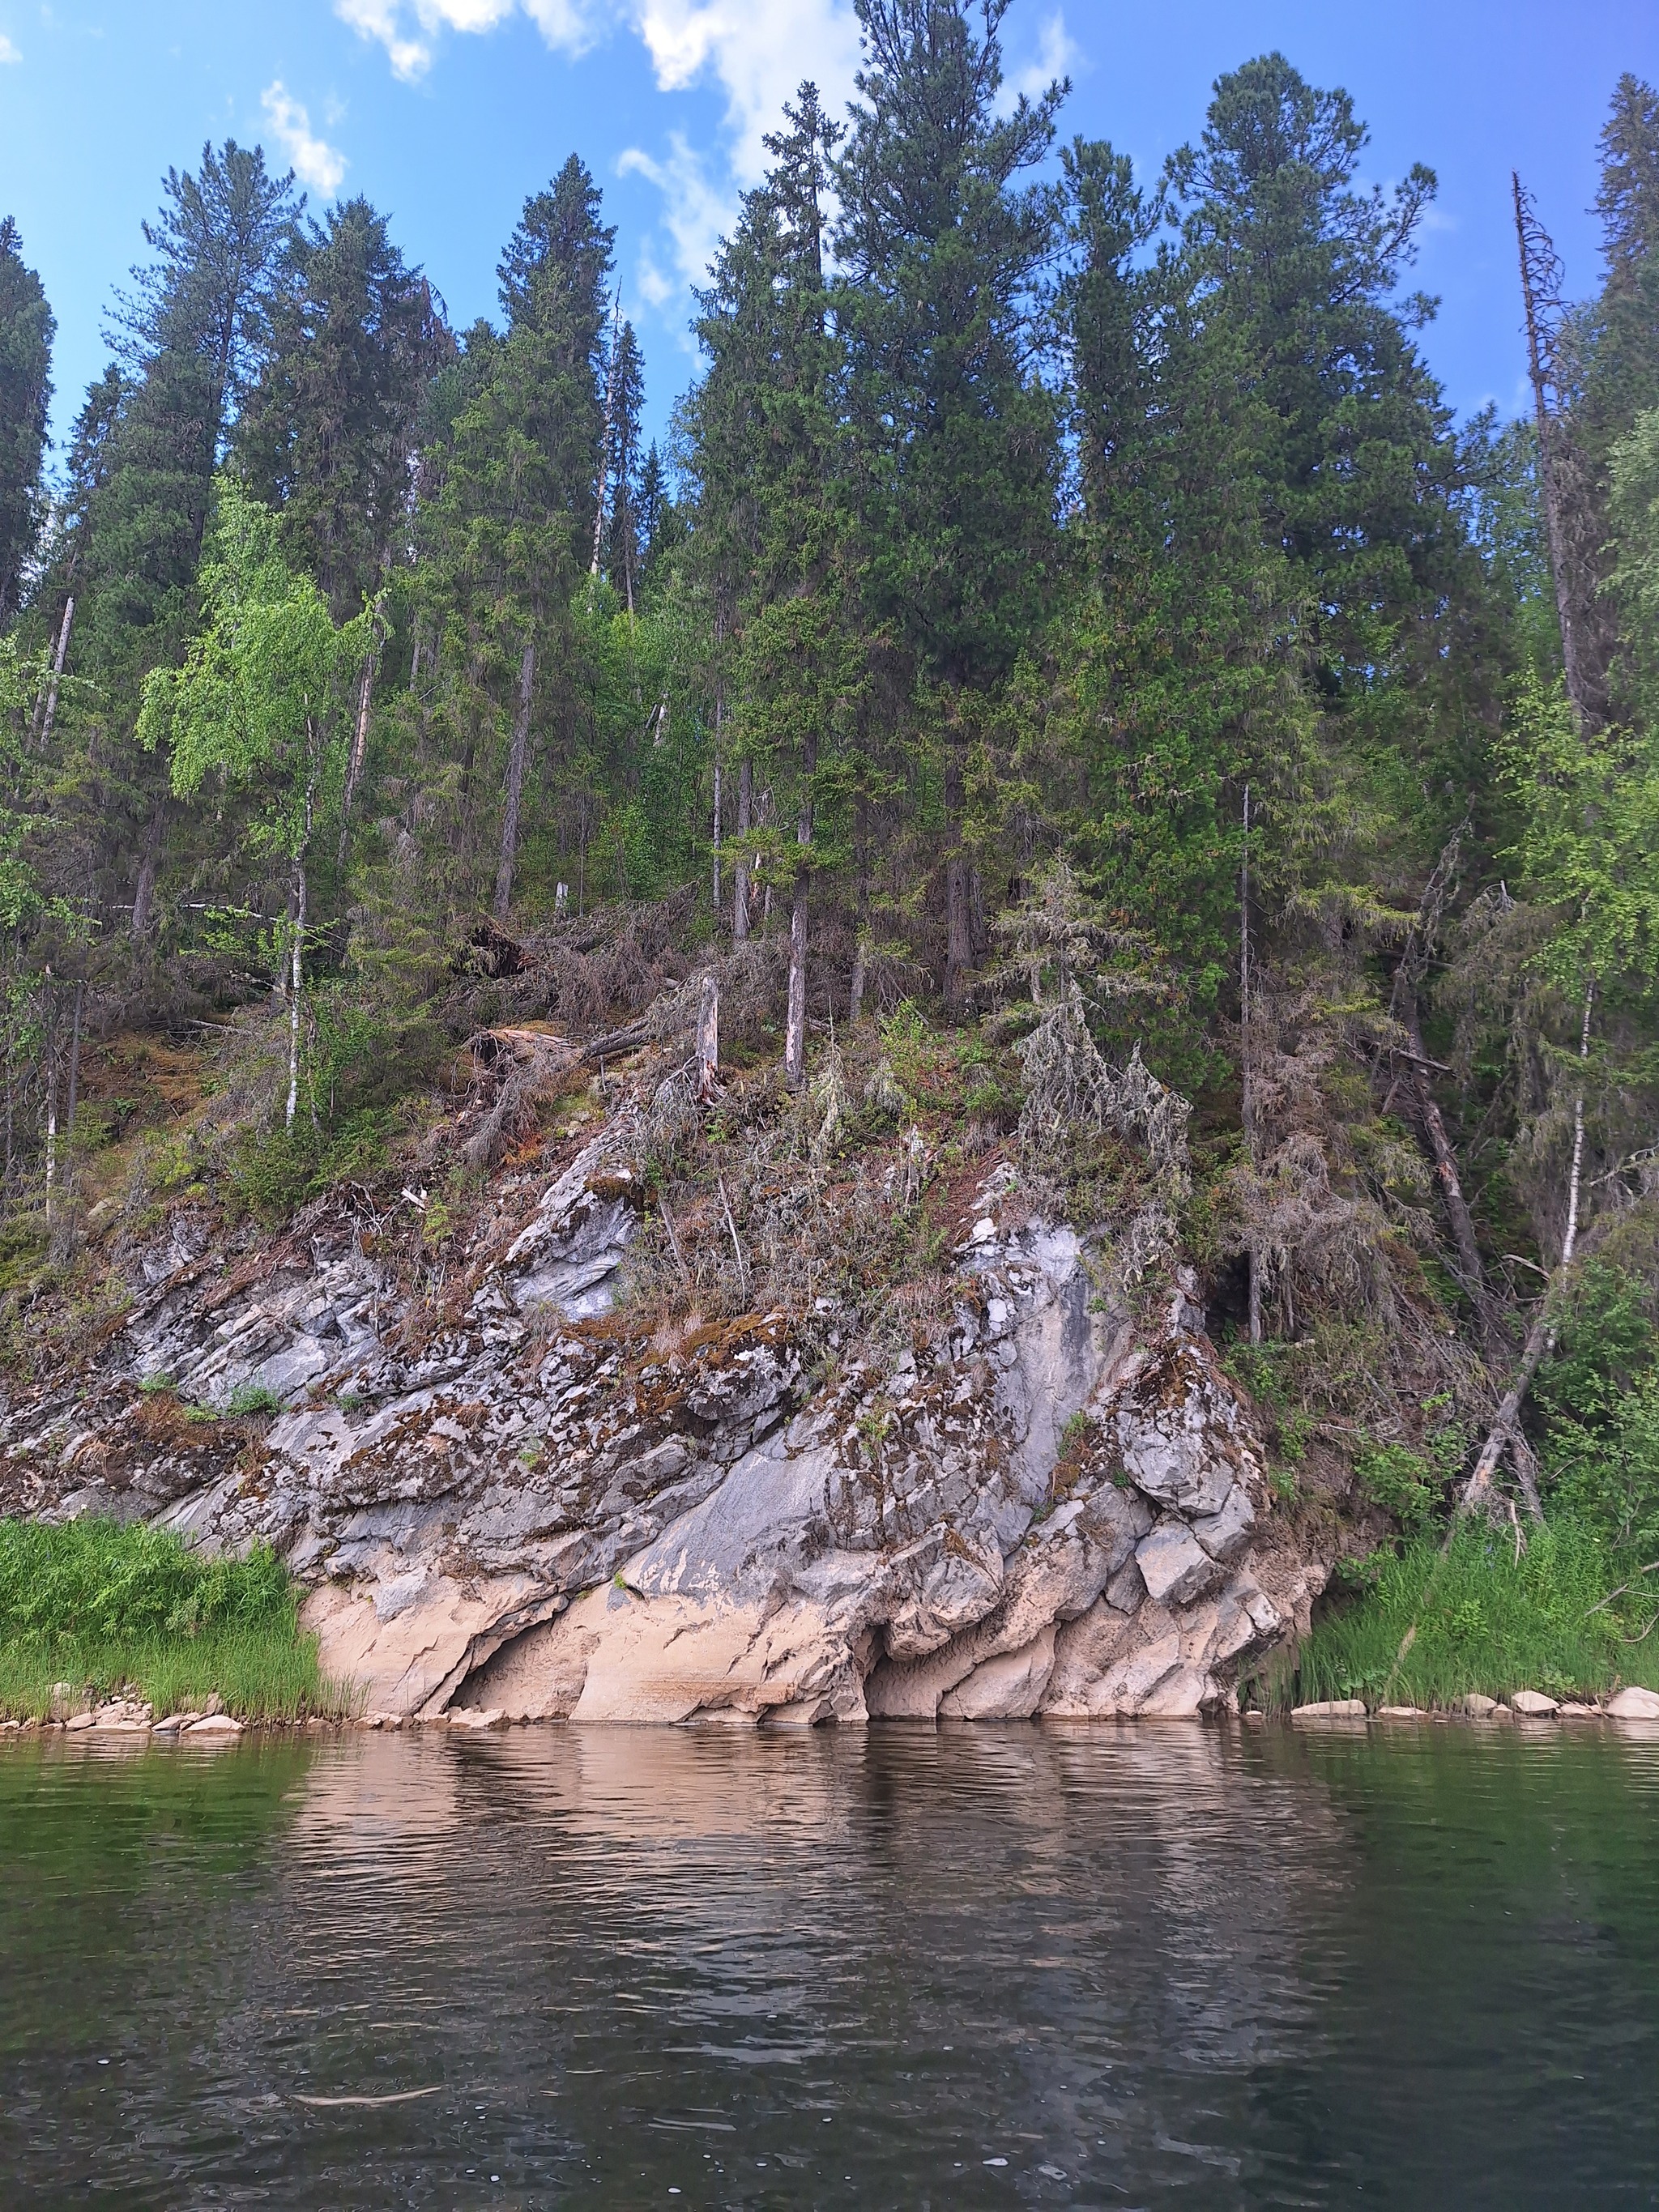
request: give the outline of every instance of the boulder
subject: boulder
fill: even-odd
[[[1247,1547],[1256,1523],[1255,1511],[1243,1483],[1234,1483],[1218,1513],[1193,1518],[1190,1526],[1198,1542],[1214,1560],[1224,1562],[1233,1560]]]
[[[1636,1686],[1630,1686],[1622,1689],[1608,1701],[1605,1710],[1610,1717],[1621,1720],[1659,1721],[1659,1692]]]
[[[1349,1698],[1311,1702],[1295,1708],[1290,1715],[1293,1724],[1307,1724],[1332,1720],[1364,1720],[1367,1717],[1367,1709],[1362,1698]]]
[[[939,1708],[940,1717],[966,1720],[1027,1720],[1036,1712],[1054,1668],[1055,1632],[1052,1625],[1022,1649],[983,1662],[943,1698]]]
[[[1547,1717],[1554,1716],[1559,1711],[1558,1701],[1541,1692],[1523,1689],[1512,1693],[1510,1702],[1512,1711],[1524,1717]]]
[[[1136,1547],[1135,1560],[1152,1601],[1163,1606],[1187,1604],[1199,1597],[1222,1577],[1220,1564],[1200,1544],[1192,1528],[1182,1521],[1170,1519],[1158,1525]]]

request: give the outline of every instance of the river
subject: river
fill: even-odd
[[[245,1741],[222,1751],[14,1739],[0,1753],[0,2204],[335,2207],[1659,2205],[1659,1739],[1564,1728],[1297,1732],[1146,1724],[766,1735],[549,1728],[463,1738],[437,1731]]]

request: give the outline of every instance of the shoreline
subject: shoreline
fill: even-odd
[[[1456,1707],[1366,1706],[1362,1699],[1326,1701],[1269,1712],[1256,1710],[1187,1715],[1122,1714],[1084,1719],[1044,1714],[998,1726],[1042,1724],[1071,1729],[1179,1723],[1264,1729],[1272,1727],[1349,1733],[1412,1726],[1516,1727],[1532,1730],[1567,1725],[1659,1726],[1659,1692],[1628,1687],[1601,1701],[1553,1700],[1538,1692],[1516,1692],[1508,1702],[1473,1694]],[[466,1708],[430,1714],[370,1712],[357,1716],[258,1717],[243,1719],[222,1711],[188,1711],[155,1717],[125,1699],[61,1717],[0,1718],[0,1737],[170,1743],[226,1744],[245,1736],[441,1731],[466,1735],[498,1734],[510,1729],[570,1727],[568,1718],[510,1715],[502,1711]],[[713,1713],[704,1722],[579,1723],[577,1726],[680,1729],[732,1724],[731,1717]],[[739,1716],[752,1733],[802,1734],[796,1725],[775,1726]],[[862,1723],[865,1729],[915,1728],[918,1722],[877,1717]],[[988,1725],[982,1721],[959,1721],[953,1725],[975,1729]],[[936,1731],[954,1724],[948,1718],[932,1723]]]

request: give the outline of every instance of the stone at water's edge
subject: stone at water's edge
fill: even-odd
[[[1540,1692],[1523,1689],[1512,1693],[1509,1701],[1512,1711],[1527,1717],[1548,1717],[1558,1712],[1558,1701]]]
[[[1205,1335],[1188,1282],[1151,1333],[1099,1306],[1074,1232],[1040,1224],[1001,1230],[1002,1170],[981,1189],[961,1261],[971,1286],[933,1354],[881,1373],[848,1357],[830,1301],[806,1316],[768,1312],[708,1328],[665,1355],[611,1310],[636,1214],[635,1126],[627,1109],[526,1210],[478,1271],[466,1319],[410,1357],[390,1348],[402,1310],[346,1222],[303,1261],[225,1283],[187,1253],[137,1308],[107,1370],[72,1402],[13,1416],[0,1439],[36,1510],[142,1512],[217,1547],[268,1537],[311,1589],[303,1612],[330,1673],[354,1680],[368,1710],[631,1721],[732,1717],[777,1726],[896,1717],[959,1719],[1193,1715],[1224,1701],[1241,1662],[1306,1625],[1328,1565],[1298,1551],[1272,1510],[1249,1420]],[[270,1428],[257,1463],[210,1431],[166,1423],[134,1386],[155,1372],[222,1398],[248,1382],[310,1390]]]
[[[1659,1721],[1659,1693],[1649,1689],[1632,1686],[1621,1690],[1609,1700],[1605,1709],[1608,1715],[1620,1720]]]

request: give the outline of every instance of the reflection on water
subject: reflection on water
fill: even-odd
[[[1658,1745],[1591,1736],[1455,1731],[1325,1738],[1142,1726],[820,1733],[792,1740],[734,1733],[546,1729],[453,1741],[434,1733],[107,1755],[58,1741],[0,1753],[0,2202],[144,2206],[862,2206],[1659,2204]]]

